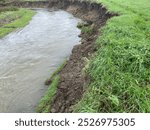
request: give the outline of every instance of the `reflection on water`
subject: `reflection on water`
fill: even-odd
[[[37,10],[37,13],[26,27],[22,29],[16,31],[10,34],[4,38],[0,40],[0,112],[34,112],[35,108],[39,101],[46,91],[47,87],[44,84],[45,79],[49,77],[52,73],[64,60],[64,59],[68,58],[74,45],[78,44],[80,40],[78,36],[80,34],[80,30],[76,27],[79,20],[68,13],[64,11],[49,12],[43,9],[44,10]]]

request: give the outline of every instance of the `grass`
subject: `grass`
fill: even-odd
[[[48,1],[46,0],[0,0],[0,3],[3,3],[16,1]]]
[[[82,99],[78,104],[74,106],[74,112],[126,112],[128,113],[133,112],[137,112],[150,113],[150,32],[150,1],[148,0],[97,0],[109,9],[109,11],[116,12],[120,14],[120,16],[114,17],[109,20],[106,25],[101,31],[101,35],[97,40],[97,51],[90,61],[90,64],[88,69],[88,73],[91,77],[91,82],[86,91]]]
[[[52,77],[48,78],[45,82],[45,85],[47,85],[54,79],[57,74],[58,76],[58,74],[64,67],[67,63],[66,59],[63,63],[63,64],[60,65],[54,72],[51,76]]]
[[[24,1],[34,1],[32,2],[37,1],[49,1],[47,0],[21,0]]]
[[[81,33],[86,34],[92,34],[94,30],[94,26],[92,25],[88,25],[88,24],[83,22],[79,22],[77,26],[77,29],[78,27],[81,31]]]
[[[1,25],[0,32],[0,38],[4,37],[4,36],[13,31],[17,29],[17,28],[21,28],[28,24],[32,17],[32,16],[36,13],[31,10],[24,9],[20,9],[17,11],[9,11],[1,13],[0,14],[0,21],[9,19],[9,23],[8,23]]]
[[[46,113],[50,112],[51,108],[51,104],[53,100],[53,98],[56,93],[57,87],[59,83],[60,79],[60,78],[57,74],[53,79],[52,83],[49,87],[45,95],[41,100],[36,110],[36,112],[41,113]]]
[[[81,33],[88,34],[92,34],[93,30],[93,27],[91,26],[83,26],[81,29]]]
[[[17,11],[19,9],[17,7],[9,6],[5,7],[1,7],[0,9],[0,13],[8,11]]]
[[[51,106],[52,102],[57,90],[58,85],[60,81],[60,79],[59,72],[63,69],[67,62],[66,59],[63,64],[62,64],[57,68],[49,79],[48,78],[45,84],[50,81],[51,83],[49,86],[47,91],[43,98],[41,100],[36,110],[36,112],[41,113],[46,113],[50,112],[51,108]]]

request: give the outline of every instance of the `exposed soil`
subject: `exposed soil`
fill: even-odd
[[[72,111],[71,107],[77,103],[82,97],[84,90],[85,86],[87,86],[90,80],[90,78],[89,77],[84,75],[82,70],[85,66],[85,57],[88,57],[87,58],[96,51],[95,45],[95,41],[97,38],[99,34],[99,29],[103,26],[104,26],[107,20],[113,16],[117,15],[112,13],[111,13],[106,10],[102,5],[96,3],[82,2],[81,2],[77,0],[50,0],[50,2],[19,2],[11,3],[11,5],[25,7],[46,7],[58,9],[62,9],[67,11],[82,19],[88,23],[89,24],[85,26],[92,26],[93,28],[93,32],[88,34],[89,33],[83,33],[80,35],[82,39],[80,45],[77,45],[73,47],[72,53],[66,65],[62,70],[60,73],[60,84],[59,84],[57,92],[54,98],[54,100],[52,104],[52,108],[49,112],[72,112]]]
[[[89,57],[96,49],[94,45],[95,41],[97,37],[98,32],[95,30],[92,35],[85,34],[81,34],[82,39],[82,43],[79,45],[74,46],[73,51],[72,49],[72,54],[69,59],[66,66],[64,67],[60,73],[60,76],[61,78],[57,93],[54,99],[52,107],[51,112],[72,112],[71,106],[75,104],[81,99],[84,92],[84,88],[88,83],[90,79],[89,77],[84,75],[82,70],[84,67],[86,63],[84,59],[84,57]]]
[[[55,4],[53,4],[53,7],[55,7],[63,5],[63,7],[62,8],[87,22],[89,25],[87,26],[93,26],[93,32],[88,34],[89,33],[83,33],[80,35],[82,39],[80,45],[75,45],[72,51],[72,54],[69,59],[66,66],[64,67],[60,73],[60,83],[58,87],[57,93],[55,96],[52,106],[51,112],[72,112],[72,106],[74,105],[81,99],[86,87],[91,79],[86,75],[84,75],[82,70],[85,66],[86,63],[84,59],[86,56],[87,58],[96,51],[95,42],[99,34],[99,29],[103,26],[104,26],[107,20],[111,17],[115,15],[116,14],[109,13],[105,8],[98,4],[94,3],[92,4],[87,2],[73,1],[72,2],[64,3]]]

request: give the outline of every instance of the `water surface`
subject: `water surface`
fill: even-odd
[[[46,91],[48,87],[44,86],[44,82],[63,61],[68,58],[74,45],[78,44],[80,40],[78,36],[80,34],[80,30],[76,27],[79,20],[68,13],[64,11],[58,11],[50,12],[47,10],[41,9],[43,10],[37,10],[37,14],[33,18],[27,26],[12,33],[8,35],[2,39],[0,39],[0,112],[34,112],[37,105],[39,101]]]

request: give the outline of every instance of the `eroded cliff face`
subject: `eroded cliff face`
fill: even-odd
[[[64,0],[56,2],[56,1],[49,4],[49,7],[57,8],[66,10],[67,11],[82,19],[88,23],[85,26],[92,29],[90,33],[85,33],[84,30],[80,36],[82,37],[81,44],[74,47],[72,51],[72,54],[69,59],[66,66],[64,67],[60,73],[60,83],[51,108],[50,112],[73,112],[73,105],[75,105],[81,99],[86,88],[90,81],[90,77],[87,75],[83,73],[83,70],[87,64],[85,59],[91,57],[92,54],[96,51],[95,42],[99,34],[99,29],[103,26],[104,26],[107,20],[116,14],[109,13],[102,5],[95,3],[83,2],[75,0],[71,0],[71,1],[67,0]]]
[[[111,18],[110,17],[115,14],[113,14],[107,11],[107,9],[100,4],[87,2],[88,1],[72,0],[51,0],[47,1],[15,1],[11,2],[1,5],[2,6],[14,6],[28,8],[46,8],[61,9],[66,10],[72,13],[77,15],[78,13],[78,17],[81,17],[83,19],[90,20],[96,22],[94,21],[107,18]],[[89,15],[92,17],[87,17],[87,15]]]

